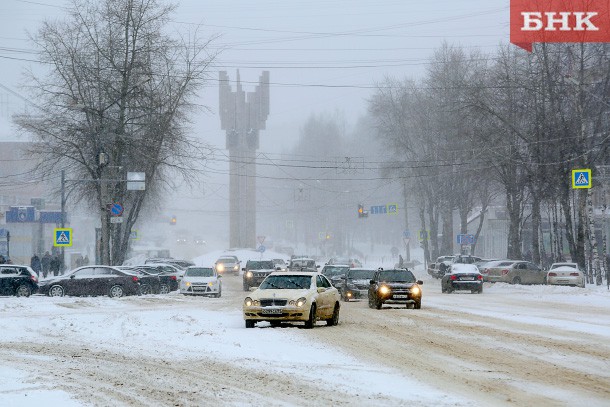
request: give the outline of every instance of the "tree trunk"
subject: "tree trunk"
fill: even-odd
[[[540,200],[539,195],[535,191],[532,195],[532,257],[532,261],[536,264],[541,264],[540,247],[540,235],[539,233],[541,225]]]
[[[591,189],[587,189],[587,199],[588,227],[589,237],[591,248],[591,252],[592,260],[591,258],[592,269],[589,273],[591,280],[590,282],[592,283],[594,278],[596,285],[602,285],[602,277],[600,265],[600,261],[597,240],[595,230],[595,222],[592,199],[592,194]]]

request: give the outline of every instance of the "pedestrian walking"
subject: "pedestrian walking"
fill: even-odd
[[[41,262],[41,266],[42,270],[43,278],[46,278],[50,270],[50,265],[52,258],[48,251],[46,251],[44,256],[42,257]]]
[[[61,266],[61,262],[58,256],[53,256],[51,261],[50,264],[50,272],[52,272],[53,276],[58,276]]]
[[[37,277],[40,277],[40,275],[42,267],[41,260],[37,255],[38,254],[34,254],[31,259],[30,266],[32,269],[37,275]]]

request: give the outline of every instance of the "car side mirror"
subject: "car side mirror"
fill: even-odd
[[[423,281],[421,280],[417,280],[417,284],[419,285],[423,285]]]
[[[245,271],[246,271],[245,267],[240,270]]]
[[[317,265],[314,267],[319,268],[320,268],[320,265]]]

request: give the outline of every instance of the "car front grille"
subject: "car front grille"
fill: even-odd
[[[261,307],[280,306],[286,306],[288,300],[284,299],[261,299],[260,302],[261,303]]]
[[[205,285],[198,285],[192,284],[191,286],[191,290],[194,292],[206,292],[211,291],[209,286]]]

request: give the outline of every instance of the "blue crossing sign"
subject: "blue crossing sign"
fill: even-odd
[[[53,245],[56,247],[71,247],[73,242],[72,241],[72,228],[54,228],[54,241]]]
[[[592,186],[591,173],[591,169],[576,169],[572,171],[572,185],[573,189],[591,188]]]

